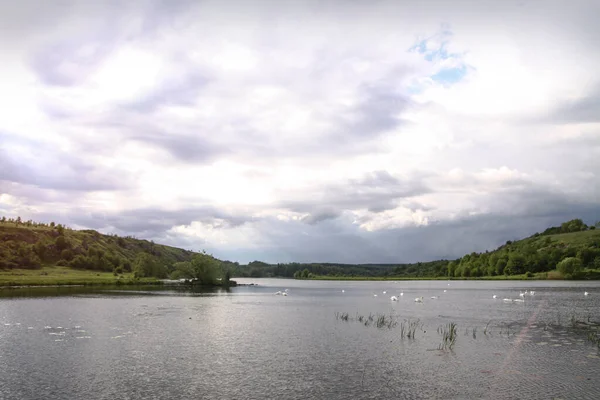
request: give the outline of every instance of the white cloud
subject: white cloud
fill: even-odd
[[[248,1],[229,8],[222,2],[163,2],[141,0],[123,4],[76,1],[70,9],[31,0],[21,4],[1,4],[0,13],[10,23],[3,25],[0,94],[0,178],[0,212],[42,218],[57,210],[76,226],[96,225],[105,230],[127,232],[126,219],[133,230],[185,246],[198,241],[225,258],[326,258],[333,261],[353,244],[377,261],[410,258],[393,243],[398,238],[418,234],[409,227],[418,226],[432,233],[442,225],[491,216],[516,218],[531,207],[528,198],[548,198],[545,220],[532,220],[531,231],[570,214],[574,206],[591,216],[587,204],[599,203],[597,179],[600,125],[592,110],[600,103],[600,80],[596,73],[600,54],[594,41],[596,2],[524,1],[395,2],[359,3],[286,2]],[[146,209],[158,215],[149,224]],[[66,192],[77,193],[76,206]]]

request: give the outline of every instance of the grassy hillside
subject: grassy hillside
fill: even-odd
[[[92,281],[108,283],[117,279],[124,280],[136,278],[164,278],[175,269],[174,264],[191,260],[196,253],[186,250],[154,243],[150,241],[112,235],[105,235],[93,230],[72,230],[60,225],[35,223],[31,221],[10,220],[2,219],[0,223],[0,284],[26,282],[27,280],[46,281],[51,282],[55,280],[74,282]],[[32,276],[36,278],[25,278]]]
[[[523,274],[534,276],[560,279],[565,278],[597,278],[600,270],[600,230],[594,226],[588,227],[579,220],[575,220],[564,223],[559,227],[550,228],[545,231],[519,241],[510,241],[491,252],[469,254],[448,264],[446,274],[452,277],[472,277],[505,275],[509,276]]]

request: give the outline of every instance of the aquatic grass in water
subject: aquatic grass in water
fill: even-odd
[[[531,327],[541,329],[545,332],[560,330],[582,339],[587,337],[588,341],[597,346],[600,352],[600,322],[592,321],[589,315],[585,318],[580,318],[576,315],[564,316],[565,315],[552,316],[553,322],[539,321]],[[400,326],[400,339],[415,339],[418,329],[425,333],[424,325],[417,319],[405,319],[398,323],[398,317],[393,315],[377,314],[362,315],[357,313],[353,319],[348,312],[335,312],[336,319],[345,322],[358,322],[365,326],[373,326],[379,329],[386,328],[390,329]],[[451,322],[446,325],[438,327],[437,333],[442,336],[442,342],[438,345],[438,350],[453,350],[456,342],[458,329],[456,323]],[[522,321],[499,322],[500,336],[504,335],[508,338],[516,336],[524,326]],[[478,326],[465,328],[465,336],[471,335],[473,339],[477,340]],[[485,337],[492,337],[492,319],[482,329]],[[562,321],[570,321],[564,325],[558,325],[555,321]]]
[[[486,325],[486,326],[483,331],[484,335],[486,335],[487,337],[488,332],[488,328],[491,322],[491,319]]]
[[[442,335],[442,341],[438,347],[439,350],[448,350],[446,349],[452,350],[455,344],[457,336],[457,327],[456,323],[452,322],[444,326],[438,328],[438,333]]]
[[[416,331],[419,327],[420,321],[419,319],[413,320],[408,319],[402,324],[401,331],[401,336],[403,339],[406,335],[406,338],[410,339],[414,339],[415,337]],[[421,330],[422,328],[422,323],[421,325]]]
[[[343,312],[345,313],[336,312],[335,314],[336,320],[340,320],[346,322],[351,321],[355,321],[362,324],[366,326],[372,325],[378,328],[386,328],[391,329],[397,325],[397,319],[392,315],[387,316],[384,314],[378,314],[374,315],[370,313],[368,316],[359,315],[357,314],[355,318],[350,318],[349,313]]]

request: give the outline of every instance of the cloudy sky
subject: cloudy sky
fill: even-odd
[[[93,228],[105,233],[128,234],[194,250],[204,249],[221,258],[238,261],[408,262],[457,257],[472,251],[481,251],[577,217],[591,224],[600,219],[600,170],[600,2],[594,0],[414,1],[297,1],[89,0],[0,0],[0,215],[61,222],[75,228]]]

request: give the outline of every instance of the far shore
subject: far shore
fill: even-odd
[[[21,269],[9,270],[0,270],[0,289],[34,287],[104,286],[161,286],[220,287],[249,286],[253,284],[238,283],[234,279],[259,279],[268,277],[235,277],[229,285],[216,284],[212,285],[203,285],[187,280],[176,280],[152,278],[135,278],[131,272],[114,276],[114,273],[85,270],[77,270],[65,267],[52,266],[34,270]],[[298,280],[347,281],[448,281],[453,280],[514,281],[567,280],[557,271],[550,271],[535,274],[531,276],[524,275],[471,277],[418,277],[396,276],[377,277],[355,276],[313,276],[306,278],[294,278]],[[584,277],[577,279],[569,279],[569,281],[577,281],[596,280],[600,278],[599,271],[589,269]]]

